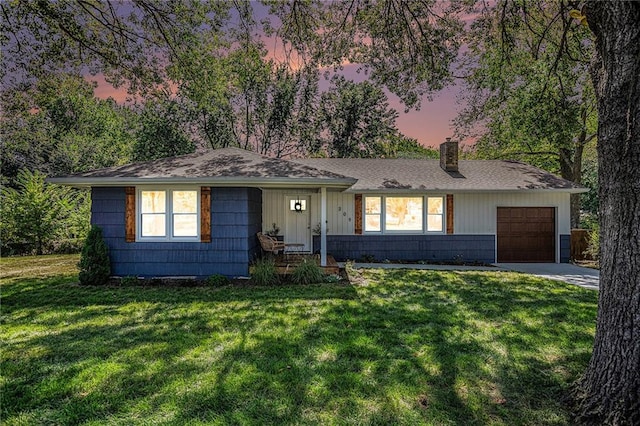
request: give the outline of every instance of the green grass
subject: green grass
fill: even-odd
[[[459,424],[568,424],[568,417],[561,401],[568,387],[586,367],[593,341],[597,292],[513,273],[409,271],[365,271],[350,284],[175,288],[167,287],[80,287],[75,274],[76,256],[38,257],[0,260],[2,290],[1,417],[3,424],[402,424],[454,425]]]

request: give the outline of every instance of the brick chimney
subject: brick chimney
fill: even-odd
[[[440,164],[441,168],[447,172],[458,172],[458,141],[451,141],[451,138],[446,138],[446,142],[442,143],[440,146]]]

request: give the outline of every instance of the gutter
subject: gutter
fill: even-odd
[[[198,185],[220,187],[248,187],[271,188],[310,187],[316,188],[320,186],[331,188],[338,188],[345,189],[350,187],[358,181],[352,178],[325,179],[311,178],[246,178],[218,177],[208,178],[204,177],[192,178],[171,177],[143,178],[120,177],[116,178],[66,177],[46,178],[48,183],[70,186],[79,188],[96,187],[110,187],[152,185]]]
[[[414,194],[435,193],[463,194],[488,193],[565,193],[576,194],[589,192],[590,188],[518,188],[474,189],[463,189],[431,188],[418,188],[420,189],[410,188],[406,189],[400,188],[387,188],[361,189],[351,187],[343,192],[345,193],[364,194],[384,194],[388,193],[399,194]]]

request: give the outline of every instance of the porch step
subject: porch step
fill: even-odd
[[[314,259],[319,266],[320,260],[319,255],[288,254],[283,255],[278,255],[275,260],[276,269],[278,274],[283,275],[287,275],[292,274],[296,267],[305,259]],[[327,266],[321,268],[326,275],[339,274],[340,267],[334,258],[330,254],[327,257]]]

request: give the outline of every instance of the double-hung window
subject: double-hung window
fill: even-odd
[[[380,196],[364,196],[364,231],[372,233],[444,233],[444,196]]]
[[[365,232],[379,232],[382,230],[381,225],[382,205],[381,201],[382,197],[365,197]]]
[[[443,197],[427,197],[427,232],[443,232],[444,217],[444,201]]]
[[[138,189],[138,195],[139,205],[138,240],[180,240],[184,241],[197,240],[199,236],[199,191],[194,189],[157,189]]]

